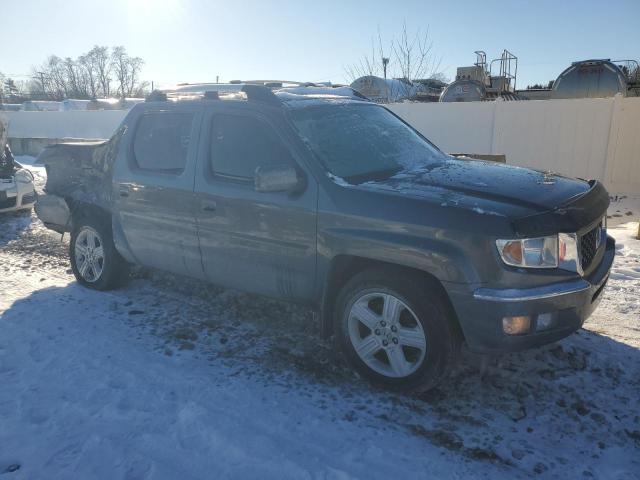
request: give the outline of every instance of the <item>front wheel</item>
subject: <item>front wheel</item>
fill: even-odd
[[[345,285],[338,297],[336,308],[336,335],[342,351],[351,365],[360,373],[374,383],[393,388],[424,391],[434,387],[445,378],[450,368],[454,364],[459,350],[460,338],[448,311],[439,295],[439,290],[429,283],[392,269],[374,269],[357,274]]]
[[[73,272],[78,282],[86,287],[98,290],[110,290],[123,284],[128,275],[128,268],[126,263],[117,251],[113,242],[110,225],[106,225],[102,222],[93,220],[83,220],[76,225],[72,233],[70,245],[70,259]]]

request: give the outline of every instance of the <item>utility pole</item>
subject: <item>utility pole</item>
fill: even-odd
[[[219,75],[217,75],[216,78],[216,84],[220,83],[219,82]]]
[[[382,57],[383,70],[384,74],[384,78],[386,81],[387,77],[387,66],[390,60],[388,57]]]
[[[42,89],[43,99],[46,97],[45,84],[44,82],[45,72],[35,72],[40,76],[40,80]]]

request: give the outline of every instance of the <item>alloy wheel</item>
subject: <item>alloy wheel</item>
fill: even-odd
[[[99,280],[103,272],[105,263],[105,257],[102,239],[96,230],[87,226],[82,227],[77,236],[74,247],[74,252],[77,270],[81,277],[88,283],[93,283]]]
[[[421,324],[415,314],[406,303],[390,292],[376,291],[369,291],[361,294],[350,304],[348,322],[349,337],[357,355],[371,369],[384,376],[399,378],[409,376],[419,368],[425,357],[427,350],[427,339]]]

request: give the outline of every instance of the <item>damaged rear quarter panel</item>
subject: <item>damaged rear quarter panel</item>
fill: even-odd
[[[45,165],[47,173],[47,180],[44,190],[47,196],[55,196],[64,199],[68,205],[71,216],[78,205],[83,204],[97,207],[109,213],[112,207],[111,176],[113,166],[121,138],[126,128],[121,127],[109,141],[65,143],[50,146],[45,148],[38,157],[37,162]],[[55,200],[45,201],[39,209],[38,214],[45,224],[56,225],[62,220],[60,206]],[[68,221],[63,230],[69,231]]]

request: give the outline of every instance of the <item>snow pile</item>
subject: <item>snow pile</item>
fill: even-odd
[[[588,320],[587,327],[592,331],[606,335],[618,341],[640,348],[640,241],[636,237],[638,233],[638,222],[629,222],[609,230],[609,234],[616,238],[616,259],[610,275],[606,291],[607,302],[602,302],[595,314]]]
[[[633,221],[637,222],[640,218],[640,195],[631,195],[612,195],[607,218],[608,225],[611,227],[619,225]]]
[[[633,239],[634,223],[610,229],[619,242],[616,263],[600,307],[579,333],[549,347],[500,357],[480,376],[479,359],[469,353],[445,387],[418,397],[375,390],[355,376],[334,354],[330,344],[318,340],[315,318],[306,309],[202,284],[175,276],[138,270],[127,288],[105,294],[78,287],[70,273],[67,258],[68,243],[42,226],[31,214],[0,216],[0,479],[142,479],[259,478],[263,479],[474,478],[511,479],[541,474],[541,478],[638,478],[640,470],[640,394],[639,279],[640,241]]]

